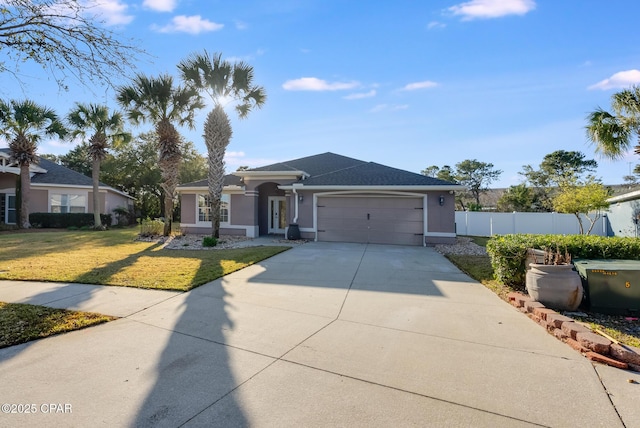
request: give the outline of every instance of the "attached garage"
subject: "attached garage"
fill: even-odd
[[[408,245],[423,245],[424,239],[424,197],[375,196],[369,195],[351,196],[319,196],[317,202],[317,240],[321,241]]]

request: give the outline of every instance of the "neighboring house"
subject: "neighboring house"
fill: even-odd
[[[612,197],[606,201],[610,203],[607,213],[607,217],[610,229],[610,235],[625,237],[638,237],[640,232],[640,190],[638,190]]]
[[[34,213],[39,212],[64,213],[68,212],[93,213],[92,178],[40,157],[39,163],[30,165],[31,177],[31,186],[29,212]],[[16,182],[20,173],[18,165],[10,160],[9,149],[0,149],[0,223],[16,224]],[[133,206],[133,198],[122,192],[101,183],[100,188],[100,213],[105,214],[111,214],[114,209],[121,207],[131,210]],[[112,216],[112,221],[116,222],[116,216]]]
[[[464,187],[448,182],[371,162],[367,162],[331,153],[325,153],[243,171],[237,171],[225,177],[221,210],[221,234],[240,235],[251,237],[269,234],[286,234],[290,224],[297,224],[302,238],[320,241],[422,245],[455,241],[454,193]],[[208,198],[207,179],[197,182],[179,185],[177,190],[181,198],[181,230],[186,233],[211,233],[211,226]]]

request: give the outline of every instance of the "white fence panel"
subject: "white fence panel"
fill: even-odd
[[[508,213],[455,211],[456,232],[458,235],[479,236],[489,236],[519,233],[540,234],[579,234],[579,226],[577,218],[572,214],[546,213],[522,213],[518,212]],[[592,230],[591,235],[606,236],[606,218],[600,218]],[[585,233],[590,226],[590,222],[585,216],[581,216]]]

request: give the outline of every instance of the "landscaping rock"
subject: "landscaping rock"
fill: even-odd
[[[576,340],[583,346],[593,351],[604,355],[609,354],[609,349],[612,343],[611,341],[593,332],[589,331],[590,332],[578,332],[576,335]]]

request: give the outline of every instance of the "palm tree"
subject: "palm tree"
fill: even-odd
[[[612,94],[612,114],[600,108],[588,115],[587,136],[590,141],[596,145],[596,152],[612,159],[618,159],[624,156],[625,152],[632,147],[632,137],[640,138],[640,86],[636,85],[628,89]],[[640,155],[640,142],[635,146],[634,153]]]
[[[220,206],[225,168],[224,161],[225,150],[229,143],[232,133],[229,117],[224,110],[224,103],[228,101],[236,101],[235,109],[240,119],[246,118],[254,107],[261,108],[267,98],[263,87],[253,84],[253,67],[243,62],[230,63],[222,60],[222,55],[218,53],[209,54],[206,50],[200,54],[194,53],[179,63],[178,67],[185,82],[196,90],[206,92],[214,102],[214,108],[207,116],[204,129],[204,137],[208,152],[209,167],[208,182],[212,221],[212,236],[218,238],[220,226]]]
[[[0,100],[0,134],[8,140],[11,158],[17,162],[20,167],[20,179],[21,197],[19,227],[30,228],[29,217],[29,201],[31,180],[29,171],[30,165],[38,160],[37,153],[37,147],[40,140],[46,136],[56,136],[63,139],[67,132],[62,122],[53,110],[29,100],[12,100],[7,102]]]
[[[181,137],[173,123],[177,123],[180,127],[186,125],[193,130],[195,112],[204,106],[198,91],[188,87],[174,86],[172,77],[166,74],[155,77],[148,77],[142,74],[138,74],[131,85],[118,88],[117,102],[127,111],[128,118],[135,124],[147,122],[153,123],[158,140],[159,164],[162,176],[162,188],[164,192],[164,212],[165,216],[164,235],[168,236],[171,232],[173,216],[173,205],[175,190],[179,182],[179,173]]]
[[[113,144],[129,141],[131,136],[123,130],[124,120],[119,112],[110,113],[108,107],[103,105],[75,103],[76,105],[68,115],[67,119],[74,129],[71,134],[74,137],[81,137],[85,138],[88,132],[92,133],[89,142],[88,154],[92,162],[93,196],[94,228],[105,229],[101,222],[100,211],[99,185],[100,165],[106,156],[108,148]]]

